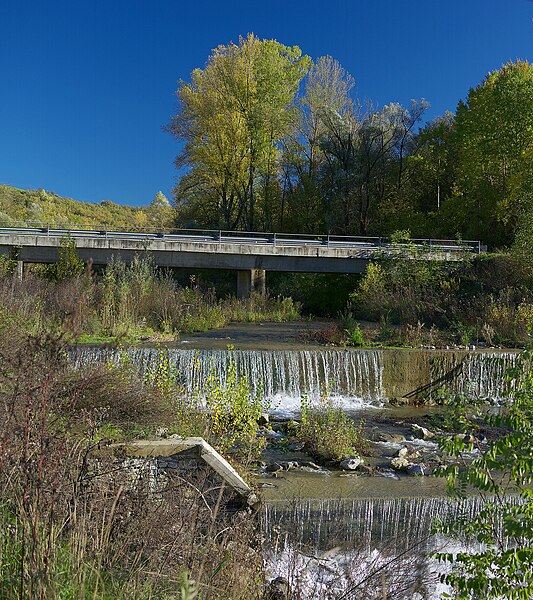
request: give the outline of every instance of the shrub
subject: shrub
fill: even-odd
[[[212,441],[221,452],[231,452],[248,462],[259,458],[261,451],[264,446],[264,438],[258,439],[258,421],[264,409],[261,391],[254,393],[245,377],[238,377],[234,360],[230,359],[224,384],[213,376],[209,377],[205,400],[207,408],[211,413],[211,431]]]
[[[301,424],[297,432],[298,437],[304,442],[308,451],[323,459],[340,460],[347,456],[358,454],[366,450],[366,441],[362,432],[362,421],[357,426],[354,421],[348,417],[342,408],[329,398],[324,395],[318,402],[312,402],[306,397],[302,398]]]

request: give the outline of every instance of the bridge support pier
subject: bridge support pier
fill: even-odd
[[[248,298],[252,293],[257,293],[264,296],[266,292],[266,271],[262,269],[252,269],[250,270],[241,270],[237,271],[237,297],[240,299]]]
[[[17,276],[20,281],[22,281],[23,277],[24,269],[24,262],[21,260],[17,260]]]

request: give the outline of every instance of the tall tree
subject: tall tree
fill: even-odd
[[[526,61],[516,61],[507,64],[497,71],[491,72],[477,87],[470,90],[465,102],[460,102],[457,110],[455,147],[459,157],[459,167],[456,191],[447,208],[456,225],[466,234],[484,240],[493,245],[507,245],[512,242],[518,218],[522,210],[519,199],[525,196],[517,192],[531,174],[531,153],[533,149],[533,65]]]
[[[326,158],[322,146],[328,136],[335,131],[339,121],[347,120],[356,125],[358,118],[358,111],[350,95],[355,83],[352,76],[342,67],[338,61],[329,56],[322,56],[311,68],[306,79],[304,95],[299,102],[299,108],[292,135],[286,139],[283,160],[285,176],[285,189],[288,200],[287,204],[288,222],[297,230],[308,231],[327,230],[329,209],[327,205],[327,195],[321,184],[319,173]]]
[[[300,82],[310,65],[310,59],[302,54],[298,47],[287,47],[274,40],[261,40],[250,33],[247,38],[241,38],[238,45],[219,46],[211,55],[205,68],[193,71],[190,83],[181,82],[177,94],[180,103],[178,113],[172,120],[169,129],[179,139],[186,143],[176,162],[178,167],[187,166],[190,170],[185,182],[175,190],[178,202],[191,193],[197,198],[199,188],[206,202],[214,204],[210,212],[220,225],[230,228],[241,226],[251,229],[268,226],[273,208],[272,190],[276,188],[279,166],[278,162],[281,139],[287,134],[292,122],[295,109],[294,98]]]

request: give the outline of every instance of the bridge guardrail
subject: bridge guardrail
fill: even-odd
[[[340,235],[267,232],[256,232],[198,229],[144,229],[135,231],[116,228],[112,230],[88,225],[66,224],[62,227],[52,227],[48,224],[29,222],[18,225],[14,223],[7,227],[0,227],[0,235],[16,234],[25,235],[45,234],[49,237],[64,237],[70,234],[73,238],[100,237],[120,239],[131,239],[143,241],[155,240],[164,241],[185,241],[207,243],[256,244],[272,246],[324,246],[330,248],[381,248],[389,250],[397,250],[413,248],[420,251],[435,252],[467,252],[480,253],[486,249],[479,240],[461,240],[413,238],[404,243],[392,243],[387,237],[371,236],[352,236]]]

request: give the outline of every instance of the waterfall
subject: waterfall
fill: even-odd
[[[360,599],[384,597],[384,589],[392,600],[439,598],[452,590],[440,580],[440,575],[450,571],[450,566],[438,562],[432,555],[436,552],[454,553],[478,551],[481,545],[473,540],[454,540],[441,534],[431,535],[434,518],[471,521],[485,505],[480,496],[472,496],[460,501],[445,497],[376,498],[333,500],[300,500],[293,503],[265,504],[262,517],[262,528],[265,539],[265,566],[270,578],[282,577],[299,593],[298,597],[307,600],[335,600],[339,598]],[[513,504],[524,501],[518,496],[508,498]],[[497,525],[502,532],[503,523]]]
[[[510,369],[516,366],[519,354],[515,352],[473,352],[466,355],[462,361],[462,368],[452,380],[443,387],[452,393],[483,399],[488,399],[494,401],[500,401],[505,399],[515,387],[515,381],[508,378],[507,374]],[[452,353],[448,353],[432,357],[430,364],[430,374],[431,380],[435,380],[444,375],[460,362],[461,358]]]
[[[226,381],[230,360],[234,361],[238,377],[246,377],[254,392],[262,392],[270,406],[270,411],[291,414],[300,409],[300,399],[304,394],[314,399],[326,393],[347,410],[379,404],[392,397],[398,398],[417,387],[439,379],[462,362],[462,367],[452,380],[443,385],[447,391],[467,396],[501,401],[508,397],[515,384],[506,377],[507,370],[517,364],[519,354],[512,352],[483,352],[395,350],[370,349],[354,350],[333,349],[315,350],[300,349],[288,350],[196,350],[170,347],[165,349],[176,375],[176,380],[188,394],[203,394],[208,376],[213,375],[224,385]],[[71,359],[81,368],[93,362],[116,362],[126,358],[143,376],[149,366],[157,364],[160,350],[153,347],[132,348],[121,351],[101,348],[73,347],[70,353]]]
[[[263,530],[270,545],[275,545],[284,539],[315,554],[330,547],[355,548],[361,551],[371,551],[376,548],[398,554],[415,545],[429,546],[425,541],[431,531],[433,521],[437,516],[441,519],[463,516],[470,520],[482,508],[483,502],[477,495],[460,502],[455,501],[447,497],[377,498],[355,499],[325,499],[320,501],[305,499],[292,503],[266,503],[263,514]]]
[[[230,360],[234,360],[238,377],[246,377],[253,391],[262,391],[274,409],[284,410],[299,409],[302,395],[317,397],[324,393],[343,399],[343,404],[348,407],[381,400],[385,396],[382,383],[383,359],[381,350],[346,351],[340,350],[313,351],[309,350],[200,350],[168,348],[168,355],[170,362],[176,373],[177,382],[190,394],[203,392],[208,377],[213,374],[224,386]],[[151,364],[155,364],[159,357],[159,350],[155,348],[135,348],[120,352],[109,349],[76,347],[72,349],[70,357],[79,368],[94,362],[116,362],[125,357],[132,363],[142,376]]]

